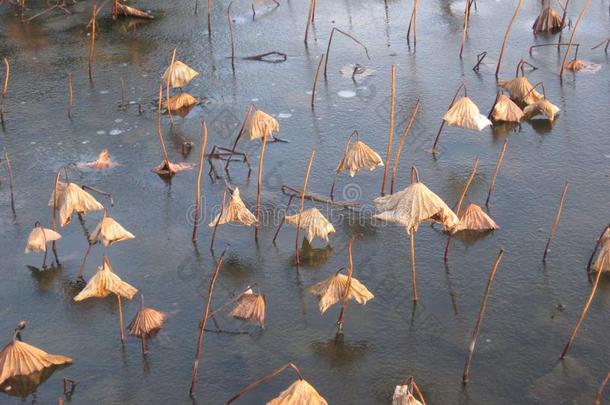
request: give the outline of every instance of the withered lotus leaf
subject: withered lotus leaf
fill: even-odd
[[[244,294],[242,294],[230,314],[233,317],[250,323],[257,324],[261,327],[264,327],[266,304],[265,296],[262,294],[256,294],[249,288]]]
[[[567,69],[573,72],[577,72],[581,70],[587,66],[587,64],[582,60],[578,59],[574,59],[566,63],[566,69]]]
[[[378,214],[375,215],[376,218],[395,223],[405,226],[409,235],[416,231],[421,223],[425,221],[432,220],[441,223],[446,230],[453,228],[460,221],[456,215],[441,198],[428,189],[424,184],[418,181],[410,185],[402,191],[386,196],[376,198],[374,201]]]
[[[531,104],[541,100],[545,97],[535,90],[532,85],[526,77],[522,76],[511,80],[499,80],[498,85],[508,91],[511,99],[522,103]]]
[[[343,299],[348,286],[348,276],[341,273],[336,274],[321,282],[308,287],[306,290],[319,298],[319,307],[321,314],[337,302]],[[374,295],[361,283],[357,279],[352,277],[350,289],[348,296],[348,300],[353,300],[360,304],[364,305],[370,300],[374,298]]]
[[[407,385],[400,385],[395,387],[395,389],[392,400],[392,405],[424,405],[420,401],[415,398]]]
[[[196,104],[198,102],[196,98],[185,92],[183,92],[173,96],[169,98],[169,103],[167,100],[163,101],[163,107],[167,109],[169,105],[169,110],[173,111],[178,110],[185,107],[189,107]]]
[[[515,122],[520,122],[524,114],[520,107],[513,102],[510,98],[502,94],[503,95],[499,95],[498,99],[492,113],[492,118],[494,121]]]
[[[37,226],[31,231],[27,241],[27,245],[25,249],[25,253],[36,252],[45,252],[47,248],[46,249],[46,244],[49,242],[55,241],[61,238],[61,235],[52,229],[44,228]]]
[[[108,246],[118,242],[136,238],[133,234],[126,230],[115,220],[111,216],[104,215],[104,216],[90,235],[90,242],[92,243],[101,242],[104,246]]]
[[[543,115],[551,121],[555,119],[556,115],[560,110],[557,106],[545,99],[543,99],[527,106],[523,110],[525,119],[529,119],[538,115]]]
[[[460,216],[459,223],[450,231],[453,233],[466,230],[473,231],[481,231],[494,230],[499,228],[492,218],[487,215],[478,205],[471,203],[467,208]]]
[[[153,18],[155,17],[148,13],[138,9],[131,7],[125,5],[119,2],[116,3],[117,7],[118,13],[129,17],[133,17],[147,19],[155,19]]]
[[[172,176],[176,173],[186,170],[192,169],[195,164],[186,162],[177,163],[173,163],[168,161],[164,161],[158,166],[152,169],[153,172],[164,176]]]
[[[148,337],[162,328],[167,316],[163,312],[147,307],[141,307],[131,322],[128,326],[128,331],[130,335],[138,337]]]
[[[275,118],[260,110],[256,110],[249,114],[244,126],[244,135],[250,140],[257,140],[262,139],[266,136],[268,140],[272,138],[272,133],[280,130],[279,123]]]
[[[357,172],[362,169],[374,170],[378,166],[384,166],[383,162],[380,156],[376,152],[363,142],[359,141],[359,140],[351,144],[336,169],[337,173],[348,171],[350,176],[354,177]]]
[[[255,216],[245,205],[240,196],[239,188],[235,188],[231,197],[229,204],[223,208],[222,212],[216,215],[216,217],[210,222],[209,226],[213,228],[216,224],[220,225],[229,223],[242,224],[248,226],[254,225],[257,221]]]
[[[114,294],[131,300],[138,290],[113,273],[111,265],[107,257],[104,257],[103,264],[99,267],[97,272],[89,281],[81,292],[74,297],[74,301],[81,301],[86,299],[95,297],[102,298],[112,294]]]
[[[535,21],[532,28],[535,32],[556,32],[562,28],[562,16],[557,13],[553,8],[549,7],[544,7]]]
[[[59,181],[57,184],[57,207],[59,211],[60,219],[60,224],[62,227],[66,225],[70,222],[72,214],[76,212],[82,215],[91,211],[98,211],[104,209],[103,205],[97,201],[94,197],[75,183],[66,183]],[[54,190],[49,201],[49,207],[53,208],[54,206],[55,190]]]
[[[10,378],[18,376],[26,376],[49,367],[62,365],[72,363],[72,359],[66,356],[49,354],[33,346],[21,341],[14,339],[12,342],[5,346],[0,354],[0,385]]]
[[[328,405],[327,401],[317,392],[313,386],[303,379],[299,379],[292,384],[276,398],[266,403],[266,405]]]
[[[452,105],[442,118],[449,125],[467,129],[471,129],[480,131],[486,127],[492,124],[487,117],[481,114],[478,107],[476,105],[469,97],[462,97]]]
[[[168,67],[163,75],[163,81],[167,82],[169,77],[169,83],[170,87],[183,87],[187,85],[191,80],[199,74],[198,72],[188,66],[184,63],[177,60],[173,62],[173,66]]]
[[[299,227],[306,232],[306,237],[310,243],[316,236],[327,242],[329,241],[328,235],[335,232],[335,229],[331,222],[326,219],[322,213],[316,208],[309,208],[301,213],[285,217],[286,222]],[[299,217],[300,219],[300,225],[299,222]]]
[[[86,168],[96,170],[101,170],[111,168],[116,166],[116,163],[111,160],[108,149],[103,149],[100,153],[97,160],[90,162],[84,162],[78,163],[78,167],[82,168]]]

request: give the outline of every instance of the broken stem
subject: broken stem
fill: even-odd
[[[480,328],[485,312],[489,295],[494,278],[504,253],[504,249],[500,249],[499,253],[488,277],[487,283],[481,304],[479,313],[472,336],[466,363],[463,374],[463,384],[467,384],[469,379],[469,374],[470,366],[480,330]]]
[[[546,260],[551,242],[557,230],[559,224],[562,211],[565,199],[568,189],[568,182],[566,181],[564,185],[561,197],[552,226],[550,233],[547,240],[543,256],[543,263],[546,263]]]

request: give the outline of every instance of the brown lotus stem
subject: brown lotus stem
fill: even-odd
[[[489,188],[488,193],[485,204],[486,207],[489,207],[490,198],[493,191],[495,187],[496,181],[498,175],[503,162],[504,156],[507,148],[508,138],[504,143],[501,150],[498,160],[496,164],[494,172]]]
[[[587,273],[591,273],[591,266],[594,258],[600,245],[602,244],[604,235],[605,235],[606,231],[610,228],[610,224],[608,224],[602,231],[599,237],[596,242],[596,244],[588,262],[587,269]]]
[[[504,254],[504,250],[501,248],[490,273],[488,279],[480,309],[473,333],[463,374],[463,384],[467,384],[469,379],[469,374],[470,366],[480,330],[480,328],[485,312],[488,298],[495,275]]]
[[[232,157],[235,152],[235,150],[245,128],[245,126],[250,115],[256,109],[254,105],[251,103],[247,106],[246,112],[243,121],[237,136],[232,147],[231,152],[227,161],[224,168],[225,172],[228,172],[230,162]]]
[[[501,66],[505,48],[509,35],[512,26],[518,15],[523,2],[523,0],[518,0],[518,2],[513,15],[509,23],[505,33],[501,47],[497,65],[495,73],[496,78],[498,77]]]
[[[454,211],[459,218],[461,207],[465,197],[477,171],[479,163],[479,159],[477,157],[473,163],[473,164],[471,173],[468,178],[465,184],[464,188],[460,197],[454,208]],[[444,252],[444,262],[447,263],[450,246],[453,234],[449,233],[446,244]]]
[[[354,130],[350,135],[347,140],[344,149],[342,157],[340,162],[343,162],[349,150],[352,140],[352,139],[355,135],[358,140],[359,138],[359,134],[357,130]],[[331,201],[334,201],[334,192],[336,184],[336,181],[341,171],[337,170],[334,175],[332,184],[330,192],[330,195]]]
[[[207,322],[212,300],[213,290],[221,268],[227,248],[225,248],[218,260],[209,286],[207,300],[199,325],[199,332],[197,342],[197,347],[193,365],[191,385],[190,384],[189,394],[192,398],[194,395],[194,391],[197,379],[199,364],[205,332],[205,327]]]
[[[325,54],[323,53],[320,58],[319,62],[317,66],[316,72],[312,88],[311,105],[312,109],[314,108],[315,98],[317,85],[319,77],[321,66],[325,58]]]
[[[594,405],[601,405],[601,401],[603,392],[610,379],[610,371],[606,376],[604,380],[602,382],[596,394],[594,402]]]
[[[271,380],[284,371],[290,367],[297,375],[299,380],[304,380],[303,376],[297,366],[292,363],[288,363],[270,374],[264,377],[249,385],[225,403],[228,405],[232,403],[253,389]]]
[[[163,138],[162,130],[161,125],[161,110],[163,95],[162,88],[162,84],[160,84],[159,89],[158,111],[157,112],[157,132],[159,140],[162,150],[163,158],[165,163],[169,165],[169,160],[165,144]]]
[[[411,184],[413,184],[419,182],[419,173],[416,167],[412,165],[411,170]]]
[[[296,235],[295,240],[296,262],[297,266],[300,265],[299,242],[301,221],[301,217],[304,209],[304,204],[306,191],[310,173],[313,163],[315,156],[315,150],[312,150],[311,152],[306,174],[304,178],[303,183],[301,190],[300,197],[300,204],[299,215],[297,223]]]
[[[10,66],[9,61],[7,57],[3,57],[3,61],[5,68],[5,76],[2,91],[2,97],[7,97],[10,77]]]
[[[194,14],[197,15],[199,14],[199,0],[195,0],[195,5]]]
[[[192,237],[192,241],[196,242],[198,238],[198,228],[200,220],[201,200],[201,180],[204,163],[205,150],[206,150],[208,138],[208,132],[206,123],[203,120],[201,124],[202,130],[202,143],[200,151],[198,166],[198,170],[196,182],[196,196],[194,220]]]
[[[307,22],[305,30],[304,41],[305,45],[307,45],[308,41],[308,36],[311,24],[313,21],[314,10],[315,4],[315,0],[310,0],[309,10],[308,11]]]
[[[354,235],[350,240],[348,244],[348,265],[347,269],[348,273],[347,276],[348,276],[347,285],[344,293],[342,299],[342,304],[339,316],[337,323],[338,327],[338,335],[343,335],[343,326],[345,313],[347,309],[349,298],[349,293],[351,289],[351,285],[353,272],[353,262],[352,249],[354,241],[363,235]]]
[[[59,197],[58,192],[58,188],[60,175],[63,169],[66,177],[66,181],[68,181],[67,167],[61,166],[57,171],[55,175],[53,190],[53,203],[52,220],[51,229],[55,231],[57,230],[57,214]],[[55,259],[57,265],[60,265],[56,248],[56,241],[52,241],[52,249]]]
[[[567,17],[568,8],[569,2],[569,0],[566,0],[565,6],[561,4],[562,3],[558,0],[557,0],[558,4],[562,7],[563,11],[561,23],[561,28],[559,34],[557,49],[558,53],[560,50],[559,42],[560,43],[562,42],[563,30],[565,27],[565,21]]]
[[[415,121],[420,105],[420,99],[418,98],[408,123],[404,131],[403,132],[396,151],[394,156],[393,163],[391,179],[390,184],[390,194],[394,193],[395,178],[397,173],[398,165],[403,148],[405,142]]]
[[[231,64],[233,73],[235,73],[235,44],[233,28],[232,23],[231,11],[231,7],[233,3],[233,1],[231,1],[228,6],[227,9],[227,18],[229,30],[229,34],[231,47]]]
[[[432,148],[432,154],[436,154],[437,150],[437,146],[440,139],[441,134],[445,124],[444,118],[443,120],[435,138]],[[449,105],[448,110],[452,107],[456,100],[459,93],[463,88],[466,96],[467,92],[467,89],[464,83],[462,83],[458,88],[455,93]]]
[[[497,92],[496,96],[492,105],[487,116],[487,118],[491,120],[492,119],[492,115],[497,104],[499,100],[501,94],[503,94],[501,90]]]
[[[207,23],[208,35],[210,39],[212,35],[212,19],[211,15],[212,9],[212,0],[207,0]]]
[[[68,117],[71,118],[72,109],[73,105],[73,93],[72,78],[72,74],[70,71],[68,74]]]
[[[568,182],[566,181],[564,185],[561,197],[555,216],[550,233],[547,240],[543,256],[543,263],[546,263],[546,260],[551,242],[557,230],[559,224],[562,211],[565,199],[568,189]]]
[[[13,175],[12,166],[6,148],[4,148],[3,155],[4,155],[4,159],[6,162],[8,174],[11,203],[11,208],[14,215],[15,213],[15,201],[14,194]]]
[[[261,198],[262,184],[263,166],[264,156],[266,148],[267,140],[267,136],[265,135],[262,140],[262,144],[259,159],[258,169],[257,186],[256,211],[256,217],[257,221],[255,225],[255,240],[258,241],[258,237],[260,225],[261,217]]]
[[[311,19],[312,25],[315,21],[315,14],[317,6],[317,0],[313,0],[313,6]],[[275,2],[277,1],[275,0],[271,0]],[[279,7],[279,2],[278,5]]]
[[[112,206],[114,206],[114,202],[112,194],[108,192],[86,185],[82,185],[81,188],[86,191],[89,190],[104,196],[108,198],[111,205]]]
[[[360,203],[356,202],[344,201],[336,201],[325,198],[321,196],[307,193],[306,192],[303,199],[314,202],[318,202],[324,204],[337,206],[341,207],[350,208],[359,207]],[[290,196],[294,195],[300,197],[302,191],[295,188],[287,185],[282,185],[281,189],[282,193]]]
[[[334,27],[331,32],[328,43],[327,48],[325,61],[324,66],[324,74],[325,80],[327,77],[327,69],[331,46],[335,31],[338,32],[346,36],[351,39],[357,44],[364,48],[367,58],[370,59],[369,53],[368,52],[368,48],[361,42],[358,39],[342,30],[338,29],[339,28]]]
[[[570,336],[568,341],[565,346],[560,357],[561,361],[564,359],[580,328],[585,318],[595,295],[601,276],[603,272],[602,269],[605,263],[605,256],[601,260],[600,267],[597,271],[597,275],[594,282],[592,289],[585,305],[573,330]]]
[[[560,80],[562,80],[563,73],[565,69],[567,58],[571,50],[571,48],[575,35],[587,9],[591,2],[591,0],[585,0],[582,6],[575,24],[571,32],[567,48],[562,61],[560,72],[559,71]]]
[[[90,241],[88,241],[88,247],[81,263],[81,264],[78,275],[77,276],[78,279],[83,279],[84,277],[85,265],[91,250],[94,244]]]
[[[386,151],[386,156],[384,168],[384,173],[382,181],[380,194],[381,196],[385,195],[386,181],[390,164],[392,146],[393,142],[395,107],[396,79],[396,65],[393,64],[391,68],[391,92],[390,101],[389,122],[388,141]]]
[[[413,33],[413,43],[414,47],[416,47],[417,39],[416,26],[417,8],[419,1],[420,0],[413,0],[413,6],[411,15],[408,27],[407,36],[407,42],[410,47],[410,35],[412,31]]]
[[[469,188],[475,176],[478,169],[479,163],[479,158],[477,157],[473,163],[471,172],[466,182],[463,190],[454,209],[455,214],[458,216],[460,215],[461,207],[466,196]]]
[[[485,51],[478,54],[477,55],[477,62],[473,68],[471,69],[476,72],[477,72],[480,70],[480,66],[487,55],[487,52]]]
[[[91,39],[88,57],[88,73],[90,82],[93,82],[93,70],[95,43],[96,30],[97,24],[96,20],[97,16],[97,6],[95,3],[93,6],[91,25]]]
[[[210,245],[210,249],[213,253],[214,249],[214,244],[218,226],[223,214],[225,207],[227,190],[226,186],[223,195],[222,204],[221,209],[214,225],[211,241]]]
[[[285,222],[285,219],[288,214],[291,204],[295,196],[296,195],[290,195],[285,214],[284,214],[276,231],[273,238],[272,243],[275,245],[277,237],[278,237],[279,233]]]
[[[177,50],[175,47],[173,50],[168,77],[166,83],[166,107],[170,120],[170,121],[173,125],[173,117],[171,112],[170,103],[170,89],[171,87],[170,82],[172,75],[174,65],[176,58],[176,54]]]
[[[46,265],[47,255],[48,251],[46,234],[44,229],[38,221],[35,223],[35,227],[39,227],[43,235],[44,244],[45,248],[44,253],[42,267],[44,269],[46,269]]]
[[[610,37],[600,43],[591,48],[591,50],[594,50],[600,47],[605,43],[605,52],[607,53],[610,46]]]
[[[463,27],[462,39],[461,44],[459,56],[462,60],[462,56],[464,47],[466,41],[469,24],[470,10],[472,4],[471,1],[467,0],[465,4]]]
[[[416,274],[416,267],[415,244],[415,232],[414,231],[409,235],[410,243],[411,265],[411,271],[413,300],[414,304],[418,302],[418,298]]]
[[[119,312],[119,320],[120,336],[120,340],[123,345],[125,340],[124,333],[124,326],[123,317],[122,306],[121,297],[120,295],[116,295]]]

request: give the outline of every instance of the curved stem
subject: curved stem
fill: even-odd
[[[331,30],[331,33],[327,47],[325,63],[324,64],[324,77],[327,78],[327,70],[328,62],[330,55],[330,50],[332,41],[335,31],[340,33],[346,36],[362,47],[364,48],[367,58],[370,59],[367,47],[361,42],[353,36],[335,27]]]

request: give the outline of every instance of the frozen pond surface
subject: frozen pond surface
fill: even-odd
[[[352,0],[319,1],[308,49],[302,44],[308,1],[282,0],[279,9],[261,5],[253,22],[249,4],[236,2],[232,7],[238,57],[279,50],[289,56],[286,62],[274,64],[238,59],[232,74],[224,1],[213,1],[213,37],[208,39],[204,3],[200,16],[193,16],[194,3],[150,1],[134,4],[155,14],[155,21],[111,20],[106,9],[100,17],[93,86],[87,76],[87,27],[92,3],[79,1],[70,17],[54,14],[23,26],[7,7],[0,8],[0,54],[10,58],[12,70],[5,129],[0,131],[0,142],[13,159],[18,214],[13,218],[4,171],[0,188],[0,343],[8,342],[19,319],[29,320],[23,339],[48,351],[73,357],[74,365],[58,371],[37,390],[38,403],[54,403],[61,394],[62,377],[80,381],[70,404],[189,404],[188,390],[198,324],[215,260],[208,249],[211,233],[207,225],[222,198],[223,184],[204,179],[205,217],[197,250],[190,241],[196,170],[178,173],[170,186],[150,171],[162,158],[156,135],[155,99],[159,78],[177,47],[178,58],[202,73],[185,90],[207,102],[170,127],[164,118],[165,138],[172,161],[196,162],[199,119],[207,119],[211,145],[231,146],[249,101],[280,120],[282,142],[267,145],[262,200],[266,209],[283,209],[288,199],[279,192],[282,184],[300,187],[311,149],[317,150],[308,190],[327,195],[348,134],[358,128],[360,138],[384,157],[387,140],[391,64],[397,65],[396,141],[418,97],[423,105],[403,153],[397,181],[400,190],[409,183],[409,166],[416,164],[423,182],[453,206],[476,156],[482,161],[468,198],[482,206],[502,143],[510,139],[489,212],[502,229],[474,242],[454,239],[449,265],[442,263],[445,237],[438,227],[422,226],[416,236],[420,303],[414,312],[411,301],[408,239],[400,226],[373,225],[370,205],[379,192],[383,170],[339,177],[335,197],[362,201],[362,210],[323,210],[338,229],[329,250],[310,253],[298,272],[294,264],[294,228],[285,227],[276,247],[271,242],[276,227],[263,226],[258,247],[253,240],[253,228],[219,227],[216,249],[232,243],[215,292],[216,302],[256,281],[267,297],[267,326],[263,332],[223,316],[218,321],[225,330],[250,330],[251,335],[206,334],[195,403],[220,405],[246,385],[290,361],[298,364],[304,375],[331,404],[389,404],[394,387],[413,374],[430,404],[589,404],[608,369],[610,283],[604,278],[579,336],[564,363],[557,360],[590,290],[585,266],[597,236],[608,221],[610,147],[606,141],[610,124],[608,58],[601,49],[589,50],[608,35],[608,0],[593,1],[576,37],[582,59],[602,66],[598,73],[566,74],[562,86],[557,75],[560,56],[554,48],[541,48],[528,55],[529,45],[556,41],[557,36],[533,36],[531,28],[540,2],[526,1],[513,27],[504,58],[501,78],[512,78],[519,58],[525,58],[540,69],[526,73],[533,84],[543,80],[547,97],[562,110],[553,124],[539,120],[523,123],[520,132],[502,127],[475,132],[445,127],[436,160],[428,151],[456,87],[465,81],[469,95],[485,115],[496,97],[495,62],[515,1],[478,0],[462,61],[458,58],[464,3],[439,0],[420,2],[417,52],[408,49],[405,38],[411,1]],[[107,249],[116,273],[145,293],[147,305],[170,313],[167,325],[150,345],[150,353],[143,362],[138,340],[130,338],[122,351],[117,338],[117,309],[114,299],[73,302],[69,282],[76,275],[87,244],[77,217],[63,231],[58,247],[63,268],[36,274],[26,265],[40,265],[40,255],[22,255],[27,237],[36,220],[50,226],[51,212],[47,205],[56,169],[64,163],[93,160],[104,147],[120,165],[106,172],[86,172],[81,182],[113,193],[112,215],[137,238]],[[346,264],[346,242],[356,233],[364,233],[354,251],[355,275],[376,297],[365,306],[349,305],[343,342],[333,340],[337,306],[320,317],[316,300],[304,290]],[[493,286],[467,388],[462,387],[461,373],[488,273],[500,247],[507,250]],[[334,38],[327,81],[319,81],[314,112],[309,105],[313,77],[333,26],[352,33],[369,48],[370,61],[361,48],[340,35]],[[540,261],[564,181],[571,182],[562,218],[546,267]],[[231,178],[250,208],[256,199],[256,171],[248,182],[246,168],[232,163]],[[287,375],[251,393],[242,403],[263,404],[289,385],[292,378]],[[376,73],[356,83],[339,72],[349,62],[373,69]],[[75,100],[72,121],[66,117],[68,71],[72,72]],[[104,248],[94,247],[85,275],[89,279],[101,261]],[[243,141],[239,146],[248,152],[256,170],[259,145]],[[120,78],[124,79],[128,111],[120,111]],[[127,324],[138,308],[136,300],[123,305]],[[184,159],[180,150],[184,140],[195,140],[195,149]],[[489,53],[479,73],[472,71],[478,53]],[[571,1],[568,16],[575,22],[582,1]],[[85,227],[91,231],[101,214],[85,215]],[[0,403],[21,403],[2,393]],[[31,15],[42,6],[33,1]]]

